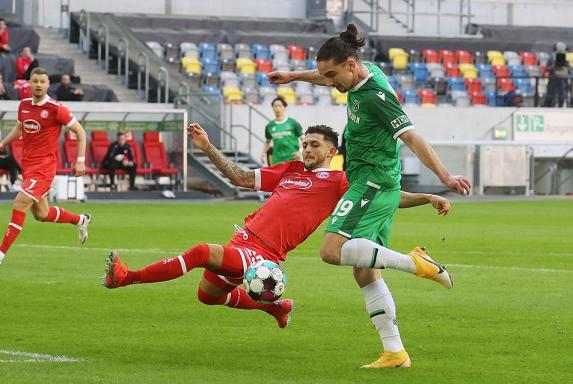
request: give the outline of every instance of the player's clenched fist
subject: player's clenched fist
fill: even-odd
[[[208,136],[204,129],[197,123],[192,123],[188,125],[187,132],[190,137],[191,136],[193,144],[202,151],[206,151],[210,144]]]
[[[291,75],[289,72],[279,71],[273,71],[268,74],[268,79],[271,83],[276,84],[284,84],[288,83],[292,81]]]

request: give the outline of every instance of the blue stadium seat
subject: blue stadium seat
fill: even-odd
[[[495,107],[496,105],[496,92],[494,91],[490,91],[485,93],[487,100],[487,105],[490,106]]]
[[[534,94],[534,90],[532,85],[530,79],[524,78],[517,78],[519,79],[515,79],[516,89],[517,87],[517,92],[525,96],[531,96]]]
[[[492,66],[489,64],[477,64],[476,66],[479,72],[479,76],[481,80],[486,79],[495,78],[494,74],[493,73]]]
[[[262,87],[262,86],[269,87],[274,87],[274,85],[273,85],[269,82],[267,74],[259,72],[259,73],[256,74],[256,79],[258,84]]]
[[[204,93],[210,93],[219,94],[221,93],[221,89],[219,87],[213,86],[205,86],[201,88]]]
[[[413,104],[418,105],[420,104],[420,100],[417,89],[406,89],[408,90],[404,90],[404,100],[405,104]]]
[[[388,81],[394,90],[398,90],[400,88],[399,83],[396,77],[394,76],[387,76]]]
[[[311,59],[307,60],[307,68],[308,70],[312,70],[317,68],[316,60],[309,60]]]
[[[220,70],[219,62],[215,56],[214,60],[213,58],[203,57],[201,61],[202,67],[203,72],[208,72],[214,74],[219,74]]]
[[[260,44],[253,44],[252,46],[252,50],[254,59],[263,60],[270,60],[271,56],[270,51],[268,46]]]
[[[524,66],[520,65],[511,65],[513,66],[509,66],[510,73],[512,77],[525,77],[527,76],[527,72]]]
[[[218,56],[217,50],[215,45],[211,43],[200,43],[198,47],[202,58],[208,58],[213,60],[217,60]]]
[[[448,85],[451,91],[465,91],[465,88],[464,79],[460,77],[452,77],[448,78]]]
[[[417,84],[422,84],[427,82],[428,78],[428,70],[425,63],[410,63],[410,65],[409,66],[414,75],[414,78]]]

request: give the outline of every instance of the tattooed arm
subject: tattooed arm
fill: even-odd
[[[255,185],[255,172],[252,170],[245,170],[225,157],[222,153],[209,142],[208,135],[200,125],[196,123],[191,123],[187,130],[195,146],[206,154],[212,162],[224,175],[230,179],[232,183],[238,186],[251,189],[254,189]]]

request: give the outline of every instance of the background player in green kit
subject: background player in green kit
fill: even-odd
[[[302,128],[299,123],[295,120],[286,116],[285,111],[288,104],[282,97],[277,97],[271,103],[275,115],[275,119],[267,124],[265,128],[265,134],[266,140],[260,158],[261,164],[265,163],[268,151],[271,145],[273,149],[272,156],[272,164],[268,165],[275,165],[285,161],[298,160],[302,160],[300,149],[302,134]]]
[[[397,326],[395,304],[388,288],[380,275],[379,269],[392,268],[434,280],[448,288],[452,286],[451,277],[445,269],[434,262],[422,248],[417,247],[407,254],[402,254],[387,248],[392,220],[399,203],[400,189],[400,156],[398,138],[402,140],[429,169],[433,171],[443,184],[454,191],[463,194],[470,193],[471,183],[467,177],[451,175],[428,143],[417,134],[411,121],[403,111],[392,88],[379,67],[358,61],[357,50],[365,44],[365,39],[359,36],[355,25],[349,24],[345,32],[326,41],[317,52],[317,71],[273,72],[268,75],[272,83],[287,83],[293,81],[306,81],[320,85],[332,86],[341,92],[348,92],[346,143],[346,170],[350,188],[342,198],[330,218],[321,249],[321,257],[325,262],[337,265],[350,265],[354,267],[354,276],[364,295],[367,310],[382,340],[384,351],[378,360],[363,367],[370,368],[411,367],[411,361],[403,346]]]

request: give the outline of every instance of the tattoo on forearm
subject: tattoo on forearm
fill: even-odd
[[[206,152],[206,153],[209,158],[218,169],[236,185],[248,188],[254,188],[255,184],[254,171],[242,169],[240,166],[226,158],[223,154],[212,145],[210,145]]]

